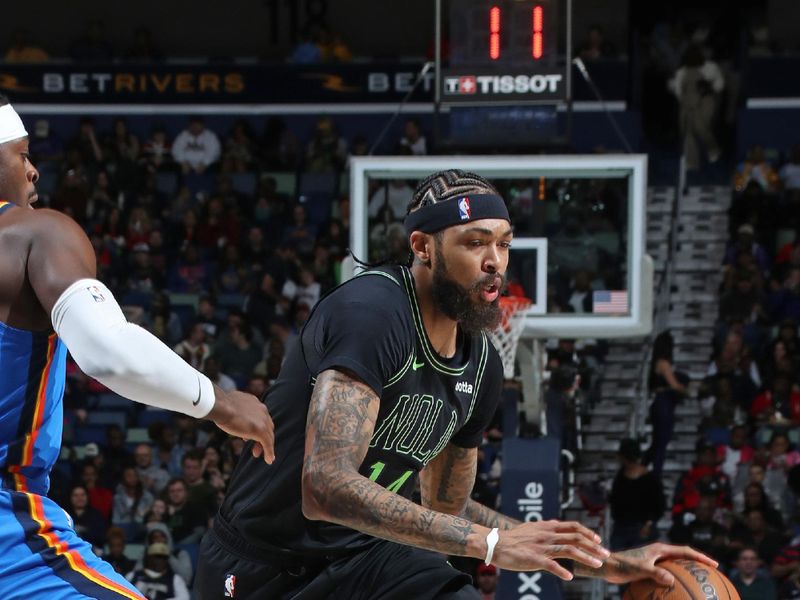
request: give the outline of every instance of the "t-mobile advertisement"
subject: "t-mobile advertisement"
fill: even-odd
[[[503,473],[501,487],[503,513],[525,522],[531,522],[558,518],[560,513],[559,501],[560,495],[560,448],[557,440],[544,438],[535,440],[523,439],[505,439],[503,443]],[[560,600],[563,596],[560,579],[542,571],[527,573],[504,570],[499,579],[496,600]]]

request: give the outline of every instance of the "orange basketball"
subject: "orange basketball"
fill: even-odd
[[[645,580],[634,582],[628,587],[623,596],[623,600],[740,600],[740,596],[728,578],[717,570],[699,562],[688,560],[658,562],[658,566],[667,570],[674,576],[675,581],[672,587],[667,587],[659,585],[652,580]]]

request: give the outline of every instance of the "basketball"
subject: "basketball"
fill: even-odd
[[[719,571],[701,563],[687,560],[666,561],[657,565],[673,574],[675,581],[671,587],[662,586],[650,579],[638,581],[630,585],[623,596],[623,600],[739,600],[740,596],[730,581]]]

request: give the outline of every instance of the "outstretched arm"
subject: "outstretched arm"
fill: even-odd
[[[477,469],[477,448],[462,448],[451,443],[420,472],[421,497],[423,505],[434,510],[463,517],[473,522],[492,528],[508,530],[522,523],[497,512],[471,499],[470,495],[474,485]]]
[[[238,392],[227,393],[212,384],[206,376],[191,367],[149,332],[128,322],[111,292],[95,278],[96,259],[90,242],[83,230],[70,218],[52,210],[36,210],[24,215],[23,229],[29,233],[27,268],[28,279],[42,307],[51,317],[53,326],[82,370],[119,394],[136,401],[180,412],[191,416],[209,418],[228,433],[256,441],[254,455],[264,454],[269,463],[273,458],[273,425],[265,405],[252,395]]]
[[[358,470],[368,450],[379,408],[380,399],[371,388],[359,380],[337,370],[327,370],[318,375],[309,407],[302,481],[302,503],[304,515],[309,519],[324,520],[354,528],[365,533],[400,543],[448,554],[485,558],[487,550],[486,537],[490,530],[465,518],[422,507],[384,488],[360,474]],[[506,533],[495,550],[495,565],[514,570],[532,570],[545,569],[568,579],[572,576],[555,562],[554,558],[569,558],[598,567],[607,552],[598,546],[599,539],[591,531],[576,523],[527,523]]]

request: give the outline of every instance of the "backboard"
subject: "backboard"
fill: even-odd
[[[456,168],[481,174],[495,184],[506,199],[515,229],[508,270],[510,291],[521,290],[532,300],[523,336],[527,338],[572,337],[621,337],[647,334],[651,329],[653,285],[652,263],[644,253],[646,181],[646,157],[642,155],[553,155],[545,156],[454,156],[352,157],[350,181],[351,249],[358,258],[373,261],[389,257],[402,262],[408,257],[402,218],[418,181],[437,170]]]

